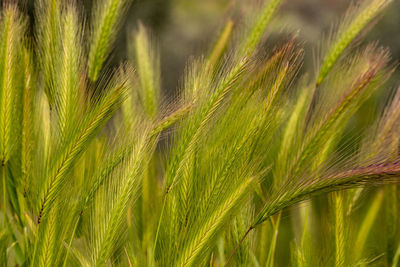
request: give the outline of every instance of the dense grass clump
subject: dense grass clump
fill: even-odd
[[[268,29],[283,0],[270,0],[261,5],[257,14],[248,14],[248,24],[229,19],[208,53],[189,62],[178,94],[170,104],[163,100],[161,86],[160,56],[153,38],[141,23],[129,37],[128,60],[113,68],[106,64],[130,0],[95,0],[91,17],[85,18],[82,4],[74,1],[36,0],[33,25],[17,3],[6,1],[2,5],[0,23],[0,174],[1,181],[0,232],[0,263],[5,266],[284,266],[356,266],[361,265],[398,266],[400,254],[398,189],[394,183],[400,182],[399,132],[400,128],[400,89],[393,94],[381,115],[366,129],[351,130],[352,122],[364,103],[378,90],[388,90],[385,84],[394,69],[387,50],[375,44],[358,45],[354,42],[389,4],[390,0],[368,0],[353,4],[338,26],[334,27],[322,47],[314,68],[309,71],[302,66],[304,52],[295,35],[268,46]],[[289,209],[306,200],[308,204]],[[377,190],[368,190],[373,184]]]

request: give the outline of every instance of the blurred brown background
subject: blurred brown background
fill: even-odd
[[[241,7],[256,4],[259,0],[135,0],[130,9],[118,42],[114,60],[125,57],[127,33],[136,27],[137,21],[140,20],[151,29],[160,44],[163,75],[163,88],[165,93],[173,90],[181,76],[188,57],[201,54],[210,44],[218,33],[225,21]],[[350,0],[288,0],[280,10],[278,18],[274,22],[277,31],[292,32],[299,30],[299,37],[306,45],[306,61],[312,61],[313,51],[318,43],[322,34],[328,32],[331,25],[337,23],[344,14],[350,3]],[[389,48],[395,61],[400,60],[400,1],[394,0],[391,6],[385,12],[378,22],[366,36],[366,42],[378,40],[380,44]]]
[[[164,95],[168,95],[175,90],[182,76],[188,57],[202,55],[210,46],[228,18],[237,16],[241,9],[259,4],[263,0],[134,0],[128,12],[116,42],[112,56],[109,60],[109,64],[116,64],[127,57],[127,44],[130,40],[129,36],[136,27],[139,20],[151,30],[161,49],[162,82]],[[278,34],[283,35],[298,31],[299,38],[304,44],[306,52],[305,57],[306,66],[312,67],[313,54],[323,34],[329,32],[331,25],[336,24],[344,14],[351,1],[347,0],[286,0],[273,24],[273,30]],[[385,12],[377,23],[365,37],[365,42],[380,40],[380,44],[389,48],[395,62],[400,61],[400,0],[394,0],[390,7]],[[27,8],[33,21],[33,0],[19,0],[28,4]],[[86,6],[86,13],[95,0],[76,0]],[[400,77],[398,70],[395,77]],[[240,23],[246,22],[239,19]]]

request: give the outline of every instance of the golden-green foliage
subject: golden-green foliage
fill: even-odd
[[[11,0],[2,6],[0,20],[0,157],[1,163],[0,262],[6,266],[341,266],[365,265],[376,261],[381,266],[397,266],[400,256],[400,247],[397,184],[400,180],[399,133],[400,88],[392,95],[382,115],[364,129],[355,132],[350,128],[360,109],[374,93],[385,88],[385,83],[394,69],[388,51],[373,43],[354,48],[350,44],[389,4],[390,0],[371,0],[352,5],[343,22],[320,50],[325,52],[316,67],[317,75],[301,65],[305,54],[295,35],[266,49],[264,43],[270,41],[266,33],[283,1],[275,0],[265,1],[244,28],[240,20],[229,19],[209,53],[189,62],[178,96],[172,103],[162,102],[160,53],[154,39],[141,23],[129,38],[128,61],[113,69],[106,63],[130,0],[94,0],[91,16],[87,18],[79,1],[37,0],[35,4],[34,25]],[[307,200],[306,205],[296,210],[295,205]],[[376,191],[364,189],[384,184]],[[374,227],[379,221],[383,225],[377,232]],[[376,240],[374,250],[368,248]]]
[[[392,0],[383,1],[379,0],[367,0],[369,1],[360,2],[359,7],[350,9],[347,15],[344,19],[342,24],[337,31],[336,35],[332,44],[328,51],[318,75],[317,80],[317,85],[321,84],[329,72],[330,70],[344,50],[359,33],[363,30],[365,26],[379,14]]]
[[[91,81],[95,82],[99,77],[100,72],[109,53],[111,48],[124,12],[131,0],[102,0],[100,1],[96,1],[95,7],[93,9],[91,25],[91,36],[88,60],[87,64],[88,66],[88,76]]]
[[[1,21],[1,43],[0,82],[1,92],[0,99],[1,103],[0,108],[0,139],[1,163],[3,167],[9,159],[11,154],[15,148],[12,130],[13,126],[13,121],[18,120],[16,117],[18,100],[20,93],[20,88],[17,80],[18,58],[18,54],[20,47],[21,39],[24,33],[23,30],[22,20],[18,11],[15,6],[7,5],[2,12]]]
[[[148,115],[153,117],[157,115],[158,111],[158,106],[160,95],[160,71],[159,60],[156,49],[152,47],[152,44],[149,35],[142,24],[139,24],[139,28],[138,32],[135,37],[135,46],[132,52],[135,54],[134,59],[136,63],[140,84],[139,91],[140,98],[142,99],[143,105],[145,111]]]

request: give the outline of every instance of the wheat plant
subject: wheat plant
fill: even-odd
[[[271,0],[263,2],[242,20],[228,19],[225,27],[215,34],[214,44],[200,57],[189,61],[178,94],[168,102],[163,96],[160,53],[155,38],[141,22],[128,36],[128,58],[117,67],[108,63],[130,0],[95,0],[92,12],[85,12],[82,1],[36,0],[33,19],[29,19],[26,7],[17,1],[2,1],[0,24],[0,159],[1,163],[0,262],[2,266],[356,266],[396,266],[400,265],[399,206],[400,159],[398,150],[400,133],[400,89],[394,91],[381,113],[364,129],[351,130],[354,119],[371,96],[378,91],[390,91],[387,81],[397,66],[392,63],[388,50],[377,45],[357,42],[390,4],[391,0],[367,0],[353,3],[346,14],[314,51],[319,51],[314,66],[308,70],[303,64],[303,46],[295,33],[280,41],[270,41],[270,27],[284,0]]]

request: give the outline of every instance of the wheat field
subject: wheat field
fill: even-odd
[[[198,56],[189,58],[175,95],[166,97],[163,93],[163,73],[157,36],[140,20],[127,35],[128,56],[116,65],[109,63],[131,0],[95,0],[89,11],[80,0],[35,0],[32,16],[23,2],[6,0],[1,3],[0,31],[0,266],[7,266],[361,266],[400,266],[399,206],[400,159],[399,152],[400,122],[400,88],[395,90],[389,81],[397,66],[388,49],[376,42],[368,43],[360,41],[391,5],[392,0],[364,0],[350,3],[347,11],[316,45],[313,66],[304,64],[307,53],[297,31],[279,40],[272,40],[270,29],[284,1],[280,0],[259,1],[256,8],[242,18],[228,16],[221,22],[225,26],[214,30],[214,41]],[[373,95],[386,91],[389,97],[365,129],[355,129],[355,118]],[[244,1],[237,1],[237,9],[245,5]]]

